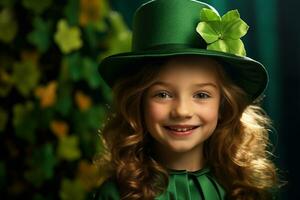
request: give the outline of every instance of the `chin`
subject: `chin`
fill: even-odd
[[[169,146],[169,150],[173,152],[180,153],[184,153],[189,151],[193,149],[195,147],[188,145],[173,145],[175,146],[171,145],[173,146]]]

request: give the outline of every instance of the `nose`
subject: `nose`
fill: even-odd
[[[172,108],[171,113],[170,112],[172,118],[188,118],[192,117],[193,113],[192,106],[192,102],[185,98],[178,98],[174,103]]]

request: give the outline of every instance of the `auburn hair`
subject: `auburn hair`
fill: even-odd
[[[271,127],[271,120],[259,105],[251,104],[248,95],[232,81],[229,74],[224,69],[222,65],[216,62],[217,68],[216,72],[219,80],[222,96],[220,107],[220,116],[217,127],[212,135],[204,144],[204,155],[212,173],[223,187],[226,191],[226,198],[231,199],[244,200],[271,199],[271,194],[270,190],[276,188],[278,184],[277,177],[276,168],[271,159],[272,155],[269,150],[270,145],[268,134]],[[126,200],[134,200],[143,199],[148,200],[153,199],[164,191],[168,184],[168,174],[166,168],[159,163],[152,155],[151,148],[151,143],[153,139],[146,133],[142,103],[145,92],[155,81],[159,71],[159,66],[163,65],[164,61],[158,62],[154,61],[142,67],[143,69],[129,77],[121,79],[114,85],[113,92],[113,109],[104,127],[101,132],[102,139],[105,151],[102,156],[101,165],[108,169],[108,173],[116,179],[120,191],[121,199]]]

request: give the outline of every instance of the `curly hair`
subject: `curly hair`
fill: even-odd
[[[220,64],[216,62],[220,66],[217,71],[217,75],[221,83],[221,89],[222,97],[220,111],[220,117],[216,129],[212,135],[204,144],[204,155],[210,167],[213,174],[226,190],[228,199],[248,200],[253,199],[269,199],[271,195],[269,190],[277,186],[277,177],[276,168],[270,158],[271,154],[268,150],[269,145],[268,132],[271,122],[269,118],[259,105],[250,104],[247,94],[233,82]],[[114,98],[113,105],[114,110],[108,119],[102,131],[102,139],[106,150],[104,155],[106,166],[109,170],[110,174],[116,178],[120,191],[121,199],[127,200],[144,199],[148,200],[153,199],[165,190],[168,184],[168,174],[166,168],[159,163],[152,155],[151,148],[151,143],[152,139],[147,132],[144,124],[142,103],[145,92],[154,82],[159,72],[158,67],[162,65],[165,61],[153,62],[129,78],[125,78],[116,83],[113,89]]]
[[[223,97],[221,105],[218,124],[214,133],[205,143],[205,157],[210,165],[213,172],[217,179],[226,189],[228,199],[248,200],[257,199],[272,199],[270,190],[278,187],[277,169],[271,159],[272,153],[268,150],[271,146],[268,135],[271,128],[271,120],[257,102],[256,104],[250,102],[247,94],[230,79],[230,75],[223,70],[221,66],[217,72],[221,85],[221,92]]]

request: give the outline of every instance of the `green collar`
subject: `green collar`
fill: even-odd
[[[225,197],[225,191],[219,184],[210,172],[209,166],[204,168],[196,171],[191,172],[186,170],[180,170],[168,169],[169,175],[169,183],[166,191],[161,195],[156,198],[156,200],[191,200],[195,199],[206,200],[223,200]]]

